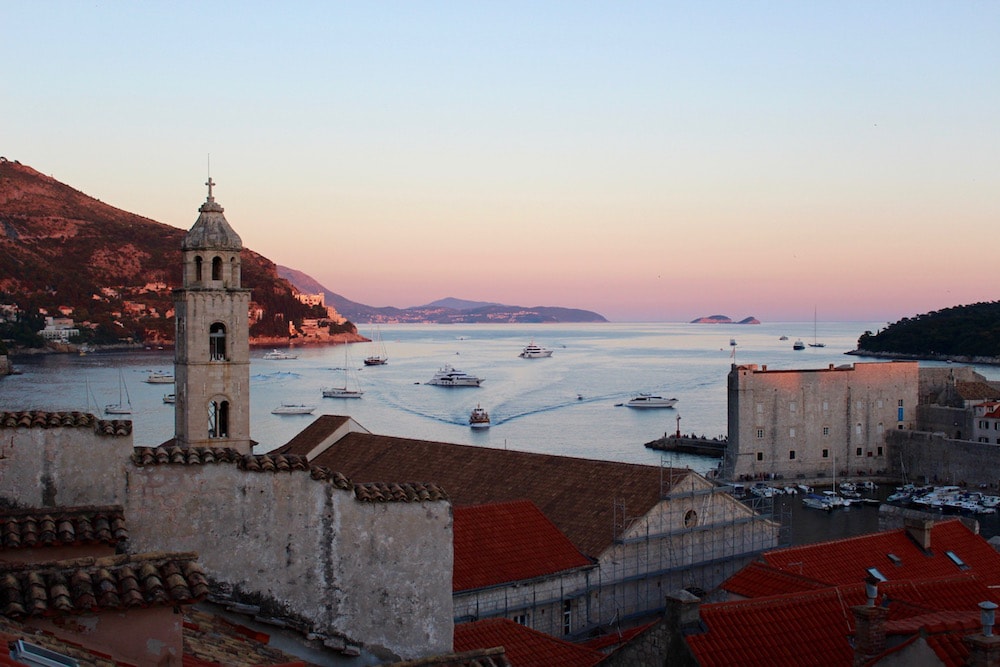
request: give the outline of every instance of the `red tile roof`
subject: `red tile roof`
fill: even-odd
[[[102,420],[89,413],[76,411],[68,412],[28,411],[13,412],[1,411],[0,416],[0,428],[90,428],[100,435],[115,436],[124,436],[132,433],[132,422],[128,420]]]
[[[119,506],[93,507],[41,508],[10,510],[0,510],[0,547],[7,549],[30,548],[49,546],[68,546],[84,544],[104,544],[113,546],[128,539],[123,507]]]
[[[723,589],[733,594],[748,598],[752,598],[826,588],[827,585],[793,573],[786,572],[763,562],[754,561],[733,575],[722,584]]]
[[[739,664],[765,664],[773,666],[826,665],[851,665],[854,657],[850,639],[855,629],[852,608],[866,602],[864,585],[859,583],[813,591],[728,602],[702,605],[701,618],[708,631],[687,637],[688,644],[700,664],[705,667]],[[999,600],[998,595],[972,576],[961,575],[945,579],[905,582],[885,582],[879,585],[879,594],[889,607],[889,621],[903,623],[907,619],[928,614],[932,610],[976,610],[980,600]]]
[[[566,537],[529,501],[514,502],[454,508],[454,564],[453,591],[464,591],[544,576],[591,565],[591,561],[580,553]]]
[[[956,519],[933,524],[931,531],[930,553],[925,553],[903,529],[766,552],[761,558],[770,567],[830,586],[857,582],[865,579],[868,568],[876,567],[888,581],[944,577],[963,572],[973,573],[990,585],[1000,585],[1000,553]],[[947,550],[954,553],[967,565],[966,569],[961,568],[946,555]],[[898,564],[889,558],[890,553],[898,558]]]
[[[595,665],[605,657],[601,652],[582,646],[570,643],[520,625],[508,619],[496,618],[455,625],[454,651],[463,651],[502,646],[512,667],[551,667],[555,665],[569,667],[587,667]]]
[[[612,545],[616,502],[624,506],[627,516],[640,517],[654,507],[669,489],[671,477],[678,480],[690,475],[690,471],[665,469],[659,467],[436,442],[352,432],[347,434],[310,461],[314,465],[321,465],[340,472],[358,482],[373,480],[419,480],[442,487],[456,507],[527,499],[532,501],[583,554],[596,558]]]

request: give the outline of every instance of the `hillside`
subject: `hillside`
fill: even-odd
[[[560,323],[607,322],[603,316],[591,311],[551,306],[537,306],[529,307],[470,301],[448,297],[425,305],[405,308],[389,307],[374,307],[354,302],[326,289],[317,281],[303,272],[278,265],[278,274],[290,282],[303,293],[323,293],[327,304],[332,305],[345,317],[356,323],[439,323],[447,324],[468,323]]]
[[[859,338],[856,354],[869,354],[877,356],[965,360],[1000,360],[1000,302],[985,302],[969,305],[957,306],[909,318],[904,318],[876,333],[866,332]]]
[[[35,333],[44,326],[44,315],[72,318],[81,333],[78,341],[108,344],[120,342],[170,344],[174,335],[172,289],[180,287],[181,242],[187,230],[175,228],[110,206],[13,160],[0,159],[0,305],[16,307],[0,309],[0,336],[25,347],[41,344]],[[288,322],[301,322],[304,317],[324,317],[325,311],[299,303],[291,284],[278,276],[274,262],[247,248],[243,249],[243,286],[251,288],[253,303],[264,315],[251,326],[251,337],[289,337]],[[191,225],[197,218],[198,202],[191,202]]]

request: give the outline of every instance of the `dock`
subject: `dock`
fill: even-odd
[[[720,458],[724,456],[727,445],[727,438],[708,438],[701,436],[672,434],[666,435],[662,438],[648,442],[644,446],[650,449],[699,455]]]

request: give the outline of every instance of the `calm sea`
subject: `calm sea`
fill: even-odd
[[[648,464],[667,463],[706,472],[718,465],[715,459],[684,455],[667,456],[642,445],[680,427],[681,432],[712,437],[726,434],[726,376],[734,360],[779,369],[813,368],[857,362],[863,358],[845,355],[865,330],[876,330],[885,323],[821,323],[816,338],[827,346],[794,351],[791,344],[798,338],[813,343],[812,322],[751,325],[642,324],[480,325],[384,325],[382,333],[390,359],[387,366],[364,367],[361,361],[372,349],[365,343],[345,346],[294,349],[297,360],[264,360],[262,349],[251,352],[251,432],[261,454],[283,444],[321,414],[348,415],[374,433],[465,444]],[[22,374],[0,379],[0,410],[98,410],[118,400],[121,376],[133,407],[134,442],[138,445],[158,445],[173,436],[173,407],[161,400],[174,387],[143,382],[152,371],[172,372],[172,351],[17,357],[13,361]],[[480,388],[444,388],[423,384],[446,364],[485,379]],[[343,367],[353,368],[365,396],[361,399],[325,399],[321,388],[343,382]],[[618,406],[641,391],[679,399],[676,408],[639,410]],[[270,410],[284,402],[316,405],[313,416],[275,416]],[[479,404],[490,412],[492,428],[474,432],[467,424],[469,412]],[[531,341],[554,351],[549,359],[521,359],[518,352]],[[1000,368],[978,367],[989,379],[1000,379]]]

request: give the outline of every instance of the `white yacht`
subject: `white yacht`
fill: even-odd
[[[163,394],[163,403],[168,404],[176,404],[176,394],[174,393]]]
[[[326,398],[362,398],[364,392],[359,389],[350,389],[346,387],[330,387],[322,389],[322,395]]]
[[[519,355],[522,358],[530,359],[551,357],[553,351],[537,345],[532,340],[522,351]]]
[[[629,400],[625,405],[634,408],[671,408],[676,404],[678,399],[674,398],[664,398],[659,396],[643,393]]]
[[[273,360],[280,360],[297,359],[298,355],[294,355],[287,352],[276,350],[278,349],[273,349],[272,351],[264,354],[262,359]]]
[[[471,428],[476,429],[489,428],[490,424],[490,418],[488,412],[479,405],[472,410],[469,419],[469,424]]]
[[[300,404],[283,403],[272,410],[272,414],[281,415],[289,415],[310,414],[315,410],[315,406]]]
[[[479,387],[482,381],[482,379],[457,370],[450,366],[446,366],[436,372],[432,379],[424,384],[449,387],[461,387],[470,386]]]
[[[172,384],[175,382],[175,378],[173,374],[170,374],[158,372],[154,372],[149,374],[146,379],[145,382],[152,384]]]

